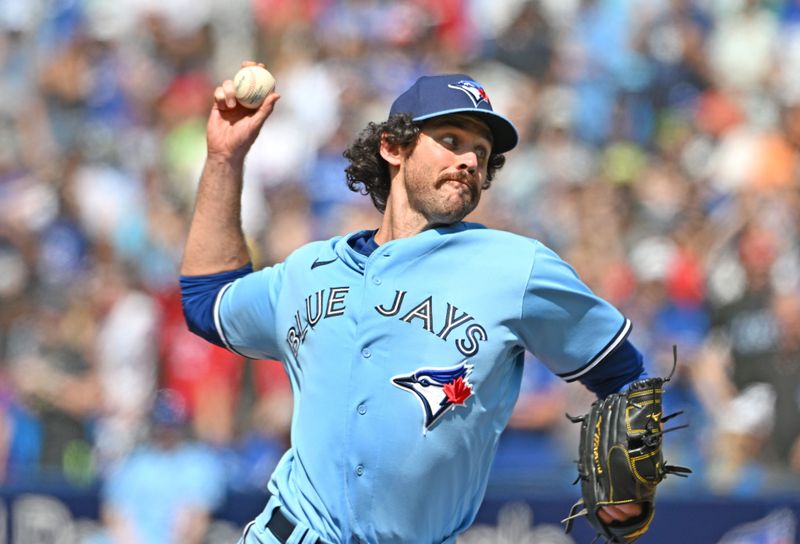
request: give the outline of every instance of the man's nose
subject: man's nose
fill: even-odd
[[[477,171],[478,164],[478,160],[477,155],[474,151],[468,151],[470,152],[465,152],[459,155],[459,162],[460,160],[459,169],[461,170],[465,170],[471,173]]]

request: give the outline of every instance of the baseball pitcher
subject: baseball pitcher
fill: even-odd
[[[594,295],[559,256],[536,240],[464,222],[519,139],[514,124],[493,109],[487,90],[467,74],[423,76],[393,102],[386,121],[369,124],[345,152],[347,186],[368,195],[383,217],[379,227],[304,245],[280,264],[253,271],[239,220],[244,157],[280,98],[273,91],[256,111],[237,105],[231,80],[217,87],[207,127],[208,152],[180,272],[184,309],[189,328],[209,341],[247,357],[280,360],[290,378],[294,395],[292,443],[268,482],[269,499],[262,513],[243,530],[242,543],[451,543],[470,526],[481,503],[495,449],[519,393],[526,349],[566,381],[580,380],[601,399],[611,399],[634,419],[633,434],[653,452],[635,466],[652,488],[666,471],[660,463],[660,384],[642,379],[642,356],[627,339],[632,324],[610,304]],[[610,542],[631,542],[647,529],[653,514],[653,497],[644,483],[625,495],[584,492],[584,514]],[[608,441],[592,446],[599,427],[586,432],[587,464],[603,472]],[[637,395],[650,410],[624,410],[630,394]],[[593,486],[603,486],[588,468],[581,474]],[[626,445],[621,459],[635,458],[634,445]]]

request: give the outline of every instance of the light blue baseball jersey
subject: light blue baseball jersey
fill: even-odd
[[[631,325],[615,308],[592,293],[565,262],[538,241],[474,224],[463,223],[384,243],[367,258],[347,244],[353,234],[307,245],[294,252],[284,263],[249,274],[223,288],[214,307],[218,332],[229,348],[249,357],[282,360],[295,392],[291,447],[273,474],[268,487],[291,518],[312,529],[326,542],[415,543],[451,542],[472,523],[483,498],[496,446],[518,396],[526,348],[563,379],[575,379],[603,360],[627,335]]]

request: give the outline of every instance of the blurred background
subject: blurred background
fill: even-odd
[[[645,354],[650,375],[667,375],[672,365],[672,345],[678,345],[678,369],[666,393],[667,410],[685,410],[691,428],[668,435],[666,459],[694,468],[688,481],[670,477],[660,489],[659,514],[644,542],[793,543],[800,509],[800,1],[789,0],[0,0],[0,543],[235,543],[243,525],[261,510],[266,480],[288,443],[292,396],[279,363],[242,359],[192,336],[184,326],[177,287],[178,266],[205,151],[204,130],[215,84],[234,75],[243,59],[258,59],[276,75],[282,99],[247,159],[243,221],[257,268],[278,262],[304,242],[378,225],[379,217],[366,197],[350,192],[344,184],[342,149],[368,122],[385,120],[390,102],[422,73],[463,70],[485,85],[496,109],[515,121],[522,139],[471,220],[538,238],[572,263],[586,283],[634,321],[632,340]],[[574,536],[562,536],[558,523],[579,493],[574,480],[577,432],[563,414],[584,412],[592,399],[582,387],[559,382],[531,360],[511,426],[503,437],[477,525],[459,542],[585,542],[591,538],[579,520]]]

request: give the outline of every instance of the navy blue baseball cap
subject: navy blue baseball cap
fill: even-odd
[[[476,115],[488,125],[493,137],[493,153],[504,153],[514,148],[518,142],[518,133],[513,124],[505,117],[493,111],[489,98],[482,85],[466,74],[446,74],[420,77],[413,85],[396,99],[390,109],[390,116],[401,113],[409,113],[414,121],[422,121],[436,117],[458,113],[466,113]]]

